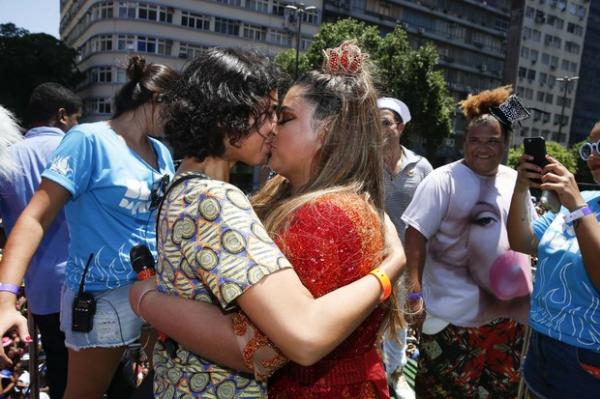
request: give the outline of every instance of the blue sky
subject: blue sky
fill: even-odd
[[[19,27],[24,28],[33,33],[37,33],[41,32],[50,34],[58,38],[59,34],[60,10],[60,0],[0,0],[0,23],[12,22]]]

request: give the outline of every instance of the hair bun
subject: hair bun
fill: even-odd
[[[146,67],[147,67],[145,58],[141,56],[133,56],[129,58],[129,62],[126,70],[128,76],[131,81],[140,81],[146,71]]]
[[[368,54],[362,52],[360,48],[351,39],[343,42],[340,46],[323,50],[325,56],[322,67],[323,72],[333,75],[349,75],[351,76],[360,74],[363,69],[363,62],[369,58]]]

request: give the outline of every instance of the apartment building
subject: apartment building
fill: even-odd
[[[600,120],[600,79],[600,35],[600,1],[590,1],[589,15],[585,32],[583,50],[579,72],[579,83],[577,88],[569,140],[570,144],[576,143],[586,139],[590,131],[595,123]]]
[[[140,54],[152,62],[162,63],[179,69],[202,48],[218,46],[251,47],[271,56],[296,46],[297,21],[295,12],[285,6],[294,3],[282,0],[165,0],[129,1],[61,0],[60,36],[63,41],[80,51],[78,66],[85,75],[85,79],[78,88],[78,93],[84,100],[85,120],[90,121],[105,119],[113,113],[112,98],[120,86],[126,81],[125,66],[129,55]],[[306,7],[315,5],[316,9],[303,13],[302,30],[300,37],[300,51],[307,48],[321,21],[322,0],[305,0]]]
[[[591,83],[578,78],[582,64],[582,52],[588,19],[590,0],[520,0],[513,3],[513,18],[510,29],[518,33],[515,41],[510,44],[507,59],[507,80],[516,82],[516,90],[527,106],[532,109],[532,117],[522,123],[522,127],[516,130],[512,140],[515,145],[521,144],[523,137],[542,136],[549,140],[556,141],[566,146],[568,145],[576,92],[579,85],[587,85]]]
[[[324,2],[323,19],[329,21],[348,16],[379,26],[383,34],[390,32],[399,24],[405,28],[412,46],[416,48],[430,41],[437,47],[440,57],[440,66],[445,76],[451,93],[457,101],[465,98],[468,94],[495,87],[505,82],[504,75],[507,34],[510,23],[511,0],[329,0]],[[464,129],[464,118],[457,117],[454,127],[457,135],[461,135]],[[454,146],[450,139],[448,144]]]

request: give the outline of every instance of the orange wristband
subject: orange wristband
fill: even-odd
[[[392,287],[391,282],[387,274],[382,269],[376,268],[368,272],[377,278],[380,283],[383,290],[382,294],[380,298],[380,302],[383,302],[389,298],[392,292]]]

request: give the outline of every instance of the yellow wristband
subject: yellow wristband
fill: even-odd
[[[382,294],[380,298],[380,302],[383,302],[388,299],[392,292],[392,287],[391,282],[387,274],[382,269],[376,268],[368,272],[377,278],[380,283],[383,290]]]

